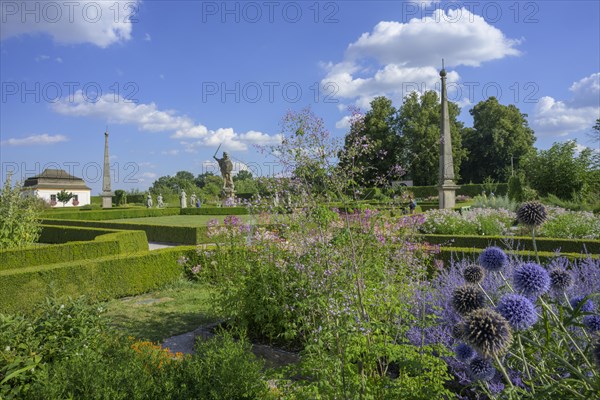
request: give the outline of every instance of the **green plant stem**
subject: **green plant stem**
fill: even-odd
[[[566,292],[563,291],[563,294],[565,298],[566,302],[568,306],[571,311],[574,311],[573,307],[572,307],[568,298]],[[590,339],[590,337],[588,333],[587,333],[585,329],[582,329],[582,331],[586,339]]]
[[[548,350],[550,354],[551,354],[566,365],[571,371],[572,372],[578,376],[583,382],[587,382],[587,378],[576,368],[561,356],[554,352],[550,350]],[[536,343],[524,337],[525,340],[535,344],[538,344]]]
[[[525,356],[521,339],[521,334],[517,334],[517,338],[521,354],[522,360],[524,364],[527,377],[530,382],[532,382],[532,380],[528,362]],[[531,386],[532,393],[535,394],[535,385],[532,383]]]
[[[507,373],[502,363],[501,363],[497,354],[496,355],[495,353],[494,358],[501,372],[511,389],[514,389],[514,386]]]
[[[535,231],[535,226],[536,225],[532,226],[532,238],[533,246],[536,258],[537,263],[540,264],[541,264],[539,256],[536,242]]]
[[[566,328],[558,316],[554,312],[550,306],[545,301],[542,296],[540,298],[540,302],[544,308],[548,310],[549,314],[553,317],[558,325],[561,329],[566,335],[580,354],[584,358],[585,362],[591,369],[593,374],[597,375],[593,366]]]
[[[502,272],[503,271],[499,271],[499,273],[504,282],[510,290],[511,292],[515,293],[515,291],[512,287],[511,285],[505,277]]]
[[[494,302],[491,298],[483,288],[481,284],[479,283],[478,282],[478,287],[481,289],[492,305],[493,306],[495,307],[495,303]]]

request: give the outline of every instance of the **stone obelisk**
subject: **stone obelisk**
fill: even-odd
[[[459,188],[454,181],[454,171],[451,136],[448,108],[446,84],[446,72],[442,64],[442,70],[440,71],[441,83],[441,118],[440,149],[439,172],[439,208],[442,209],[455,207],[455,191]]]
[[[110,167],[109,158],[108,135],[109,137],[108,131],[106,131],[104,135],[105,135],[104,161],[103,172],[103,181],[101,197],[102,197],[102,208],[112,208],[112,199],[113,193],[111,190]]]

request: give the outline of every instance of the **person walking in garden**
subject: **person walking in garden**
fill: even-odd
[[[416,208],[417,202],[416,204],[416,200],[411,197],[409,197],[409,206],[410,214],[413,214]]]

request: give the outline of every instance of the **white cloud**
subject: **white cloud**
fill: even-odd
[[[141,173],[140,176],[141,178],[154,179],[158,176],[156,173],[150,172],[143,172],[145,173]]]
[[[464,8],[444,10],[437,7],[430,16],[412,19],[405,23],[393,21],[380,21],[371,32],[363,33],[356,41],[348,45],[343,61],[324,65],[327,73],[321,84],[333,83],[337,87],[336,97],[354,99],[357,106],[366,107],[375,96],[386,95],[398,101],[412,91],[434,90],[439,82],[439,68],[443,57],[447,66],[457,66],[461,65],[477,67],[485,62],[521,54],[516,48],[520,41],[507,38],[500,30],[486,22],[483,17],[473,14]],[[454,71],[448,71],[448,82],[457,82],[461,77]]]
[[[540,98],[534,109],[532,125],[538,136],[564,136],[588,130],[593,126],[597,118],[600,118],[600,73],[596,73],[575,82],[571,85],[570,90],[573,94],[573,98],[565,101],[556,100],[553,97],[547,96]]]
[[[40,56],[36,56],[35,59],[36,62],[45,61],[51,58],[49,57],[51,56],[45,55],[38,55]]]
[[[483,62],[521,54],[514,47],[519,44],[518,40],[508,39],[500,30],[486,22],[483,17],[474,14],[463,8],[446,10],[436,9],[431,16],[411,20],[407,23],[392,21],[381,21],[376,25],[371,33],[365,33],[355,42],[348,46],[347,55],[350,59],[372,57],[383,64],[395,64],[409,67],[416,66],[439,65],[442,58],[446,58],[447,65],[452,66],[461,65],[478,66]]]
[[[141,103],[137,104],[119,97],[107,94],[98,98],[93,102],[84,95],[82,91],[77,91],[71,99],[65,99],[51,105],[54,111],[64,115],[77,116],[98,117],[106,119],[109,123],[120,124],[129,124],[137,126],[140,130],[150,132],[174,132],[170,138],[181,140],[192,139],[193,141],[180,142],[186,147],[186,151],[191,152],[190,148],[201,146],[211,146],[215,147],[222,144],[224,149],[239,151],[247,150],[248,145],[257,144],[265,145],[281,142],[281,135],[270,135],[253,130],[243,133],[237,133],[231,128],[219,128],[213,131],[201,124],[196,123],[190,118],[184,115],[180,115],[174,110],[160,110],[155,103],[145,104]]]
[[[179,154],[179,150],[174,149],[170,149],[172,150],[162,151],[161,154],[166,155],[175,156]]]
[[[147,41],[151,41],[152,39],[150,34],[149,33],[145,33],[145,35],[144,40]]]
[[[1,8],[0,40],[4,40],[12,37],[24,35],[45,34],[50,35],[55,42],[62,44],[85,43],[91,43],[104,49],[113,44],[129,40],[135,22],[140,0],[126,0],[98,1],[82,0],[75,2],[5,2]]]
[[[573,83],[569,89],[573,94],[572,104],[578,106],[589,106],[600,107],[600,71]]]
[[[351,122],[351,116],[346,115],[343,118],[336,122],[335,127],[338,129],[349,129],[351,125],[350,120]]]
[[[60,57],[56,57],[55,60],[56,62],[61,63],[63,62],[63,59]]]
[[[67,137],[63,135],[55,135],[42,134],[38,135],[34,135],[23,138],[11,138],[5,141],[0,142],[4,146],[18,146],[41,145],[48,145],[68,141]]]

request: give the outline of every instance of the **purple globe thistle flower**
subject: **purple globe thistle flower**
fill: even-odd
[[[557,292],[563,292],[567,289],[573,285],[573,279],[571,275],[568,271],[560,269],[554,269],[549,273],[550,279],[551,289]]]
[[[527,296],[533,297],[537,297],[548,291],[550,287],[550,277],[546,269],[535,263],[530,262],[523,264],[515,269],[513,276],[514,285],[516,290]]]
[[[480,265],[473,264],[466,267],[463,271],[463,277],[467,283],[476,284],[480,283],[484,279],[485,273],[484,269]]]
[[[486,308],[473,311],[466,316],[464,321],[465,325],[465,342],[469,344],[482,355],[486,357],[497,355],[506,351],[512,342],[512,334],[510,326],[507,320],[497,312]]]
[[[464,343],[460,343],[455,347],[455,351],[456,357],[459,361],[466,362],[473,358],[475,356],[475,352],[471,347]]]
[[[469,367],[469,372],[472,378],[475,380],[489,381],[495,376],[496,370],[490,361],[484,358],[476,357],[470,362]]]
[[[492,246],[483,250],[478,259],[480,265],[487,270],[491,272],[498,271],[502,269],[508,262],[508,258],[504,251],[498,247]]]
[[[452,295],[451,302],[454,309],[461,315],[465,315],[474,310],[485,307],[485,295],[481,289],[471,285],[456,287]]]
[[[500,300],[497,307],[497,311],[507,320],[513,329],[518,330],[524,330],[535,324],[538,318],[534,305],[529,299],[521,295],[515,294],[505,294]]]
[[[541,203],[534,201],[526,202],[521,205],[517,211],[517,220],[521,223],[528,226],[539,226],[546,220],[547,216],[547,212],[545,207]]]
[[[593,333],[596,332],[600,332],[600,315],[586,315],[583,319],[583,323],[585,327],[586,327],[588,331]]]
[[[580,311],[582,312],[589,313],[593,312],[595,308],[595,305],[592,300],[589,299],[584,302],[583,301],[585,297],[586,296],[576,296],[570,299],[570,304],[571,306],[574,310],[581,305]]]

